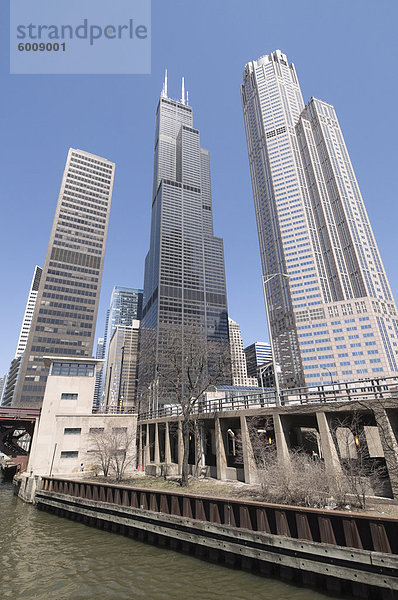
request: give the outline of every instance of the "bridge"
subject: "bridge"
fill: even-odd
[[[0,451],[8,456],[16,464],[20,471],[25,471],[29,456],[30,448],[35,426],[40,415],[40,409],[25,408],[0,407]]]

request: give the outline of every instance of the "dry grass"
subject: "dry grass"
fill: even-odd
[[[92,481],[96,483],[104,483],[115,484],[138,488],[144,488],[149,490],[179,492],[201,496],[233,499],[245,501],[257,501],[264,502],[264,496],[260,485],[250,485],[236,481],[228,481],[228,482],[205,478],[201,479],[190,479],[188,487],[182,488],[177,478],[170,478],[166,479],[142,475],[138,475],[126,478],[121,482],[116,482],[114,478],[99,476],[96,477],[90,476],[83,477],[87,481]],[[365,512],[388,516],[398,517],[398,504],[392,503],[378,503],[376,501],[370,503]],[[354,512],[361,512],[357,507]],[[339,507],[339,510],[344,510],[344,507]]]
[[[244,500],[262,500],[260,493],[259,486],[252,486],[236,481],[222,482],[212,479],[190,479],[188,487],[182,488],[177,478],[170,478],[166,479],[142,475],[139,475],[126,478],[121,482],[116,482],[113,478],[100,476],[94,477],[86,477],[83,479],[99,483],[106,483],[162,491],[164,490],[212,497],[227,498],[234,498]]]

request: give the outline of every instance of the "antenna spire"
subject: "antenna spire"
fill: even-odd
[[[167,69],[165,69],[165,74],[163,86],[161,96],[167,98],[167,77],[168,79],[167,73]]]
[[[185,84],[184,77],[182,77],[182,86],[181,99],[181,103],[185,105],[186,101],[185,100]]]

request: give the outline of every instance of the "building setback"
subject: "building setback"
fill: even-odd
[[[85,357],[92,356],[96,321],[113,184],[115,164],[108,160],[80,150],[70,149],[68,154],[38,293],[30,331],[21,365],[13,402],[14,406],[41,406],[49,368],[43,364],[43,355]]]
[[[282,368],[282,384],[287,387],[319,385],[333,378],[344,381],[397,375],[398,327],[396,307],[334,108],[326,102],[313,97],[305,107],[294,66],[288,63],[287,56],[278,50],[247,64],[244,71],[244,83],[241,91],[261,256],[276,361]]]
[[[138,367],[139,332],[140,324],[140,320],[133,320],[129,326],[117,325],[110,340],[107,365],[105,388],[105,404],[106,410],[118,408],[123,410],[135,408],[136,404],[136,399]]]
[[[167,362],[167,345],[165,336],[171,327],[182,332],[182,341],[185,327],[194,328],[209,341],[218,341],[228,349],[228,322],[223,243],[222,239],[214,236],[213,226],[209,152],[201,147],[200,132],[193,126],[193,108],[188,105],[183,86],[180,102],[167,97],[167,78],[157,107],[154,152],[154,170],[150,242],[150,248],[145,261],[144,303],[141,333],[141,348],[139,378],[139,387],[143,395],[156,378],[158,369]]]

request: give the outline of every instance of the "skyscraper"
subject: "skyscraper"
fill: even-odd
[[[239,324],[228,317],[229,334],[231,358],[231,363],[232,385],[235,386],[253,386],[257,387],[258,383],[256,377],[248,377],[246,361],[246,357],[244,351],[242,338]]]
[[[41,406],[48,373],[42,359],[43,355],[81,357],[92,356],[96,321],[114,176],[115,165],[108,160],[80,150],[70,149],[68,154],[39,288],[30,331],[22,361],[12,405]]]
[[[369,379],[397,374],[398,329],[397,310],[364,205],[334,108],[326,102],[313,98],[305,106],[294,66],[281,51],[277,50],[245,65],[242,99],[263,273],[276,361],[282,367],[282,383],[288,387],[327,383],[332,378],[344,381],[362,378]]]
[[[96,388],[94,399],[94,407],[98,409],[104,403],[105,382],[105,378],[108,367],[108,356],[110,341],[117,326],[131,326],[134,320],[140,320],[142,316],[143,294],[143,290],[134,288],[119,286],[114,286],[112,293],[109,307],[106,314],[105,332],[104,332],[102,356],[96,358],[104,358],[106,362],[101,372],[98,374],[99,384]]]
[[[138,354],[139,334],[140,320],[132,320],[131,325],[117,325],[113,333],[109,346],[105,384],[105,405],[107,409],[117,408],[130,409],[135,407],[137,385],[138,365]]]
[[[150,246],[145,262],[144,303],[141,333],[141,358],[154,350],[150,368],[144,373],[142,363],[139,372],[139,385],[144,391],[156,376],[156,370],[167,357],[167,347],[163,346],[165,330],[170,327],[181,328],[182,335],[185,327],[197,327],[208,340],[217,340],[228,346],[228,323],[223,244],[222,238],[214,237],[213,226],[209,152],[201,147],[200,132],[193,125],[193,109],[188,104],[183,82],[180,101],[167,97],[167,76],[157,108],[154,151],[154,166]]]
[[[23,354],[25,350],[29,334],[33,316],[34,310],[36,303],[39,286],[42,273],[42,268],[36,265],[34,271],[29,291],[21,328],[14,358],[17,358]]]
[[[94,394],[93,408],[98,409],[99,407],[100,389],[102,384],[102,380],[104,368],[104,365],[99,371],[97,368],[96,375],[96,381],[95,385]],[[96,359],[104,359],[105,350],[104,343],[104,338],[102,337],[97,338],[96,353]]]
[[[25,350],[29,335],[33,316],[36,303],[40,280],[42,272],[42,268],[36,265],[34,271],[29,290],[20,332],[14,357],[10,366],[4,389],[2,401],[3,405],[11,405],[13,400],[22,361],[22,357]]]
[[[246,360],[248,376],[253,377],[257,377],[258,373],[258,367],[267,363],[272,362],[272,356],[271,347],[269,343],[263,342],[255,342],[244,349]]]

